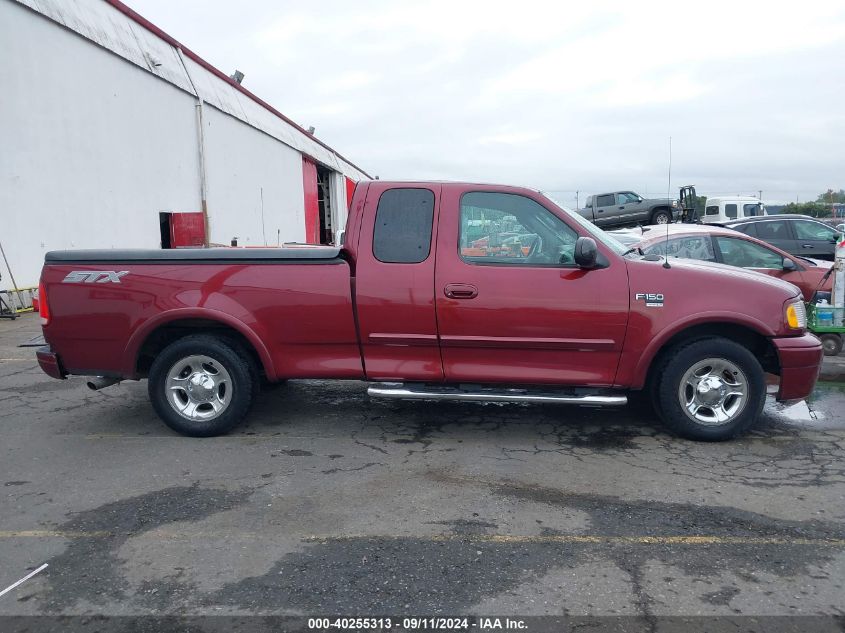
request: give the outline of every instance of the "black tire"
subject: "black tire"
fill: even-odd
[[[245,417],[258,390],[258,371],[248,353],[234,340],[206,334],[197,334],[182,338],[169,345],[157,356],[149,372],[148,391],[151,402],[157,414],[170,428],[183,435],[194,437],[211,437],[228,433]],[[190,419],[177,411],[176,406],[169,401],[168,376],[179,363],[195,357],[206,357],[213,361],[211,367],[219,372],[221,368],[226,375],[225,386],[225,408],[219,414],[209,413],[216,416],[209,419]],[[187,395],[180,396],[187,402]],[[186,380],[181,377],[174,380]]]
[[[825,356],[836,356],[840,354],[843,348],[843,341],[840,335],[833,333],[826,333],[819,336],[822,343]]]
[[[722,441],[730,439],[749,430],[759,418],[765,401],[766,391],[764,372],[755,356],[746,348],[728,339],[712,337],[683,343],[667,351],[653,373],[655,402],[658,413],[666,426],[679,435],[688,439],[708,441]],[[746,394],[743,398],[729,396],[720,410],[726,416],[726,409],[736,407],[735,412],[722,421],[716,419],[718,407],[711,408],[704,404],[699,404],[699,416],[712,418],[704,422],[696,419],[681,402],[681,397],[690,400],[693,407],[698,403],[698,398],[718,397],[719,389],[714,389],[712,395],[708,393],[702,394],[688,384],[684,376],[698,364],[703,364],[702,372],[713,372],[715,377],[719,375],[718,364],[724,364],[729,372],[716,379],[716,384],[726,376],[740,384],[745,384]],[[716,361],[716,371],[705,369],[710,360]],[[725,390],[729,393],[736,388],[725,384]],[[690,380],[696,382],[698,374],[691,374]],[[682,381],[685,386],[682,397],[681,386]],[[729,370],[738,369],[739,374]]]
[[[650,224],[655,225],[666,224],[671,222],[671,215],[667,210],[663,209],[659,209],[654,212],[651,217]]]

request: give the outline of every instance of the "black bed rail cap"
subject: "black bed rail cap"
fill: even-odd
[[[206,262],[249,261],[331,261],[339,258],[340,249],[332,246],[302,246],[302,247],[254,248],[229,248],[225,247],[172,249],[113,249],[48,251],[45,256],[45,263],[96,262],[183,262],[199,261]]]

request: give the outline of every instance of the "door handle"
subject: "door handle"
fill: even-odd
[[[813,248],[813,245],[811,244],[804,244],[803,243],[802,248]]]
[[[444,288],[444,293],[446,297],[454,299],[470,299],[475,298],[478,294],[478,289],[474,286],[469,284],[455,283],[449,283]]]
[[[625,208],[624,206],[620,206],[619,209],[620,210],[624,210]]]

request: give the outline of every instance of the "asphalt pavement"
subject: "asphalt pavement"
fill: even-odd
[[[146,383],[127,382],[95,393],[85,388],[82,378],[54,381],[38,370],[33,349],[16,346],[39,333],[38,318],[32,315],[0,325],[0,591],[45,563],[50,566],[0,598],[0,615],[53,614],[399,614],[638,615],[845,615],[845,363],[827,362],[824,376],[810,402],[784,407],[768,401],[763,422],[750,436],[722,444],[695,443],[667,435],[646,410],[605,410],[558,406],[370,401],[360,382],[293,381],[261,394],[248,423],[226,438],[192,439],[175,435],[156,418],[146,396]]]

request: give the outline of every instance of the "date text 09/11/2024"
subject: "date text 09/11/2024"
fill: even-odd
[[[317,631],[324,630],[359,630],[363,629],[378,630],[389,630],[393,629],[410,631],[415,630],[523,630],[527,629],[527,623],[521,618],[480,617],[476,618],[460,617],[405,617],[400,620],[388,617],[355,617],[351,618],[308,618],[308,629]]]

